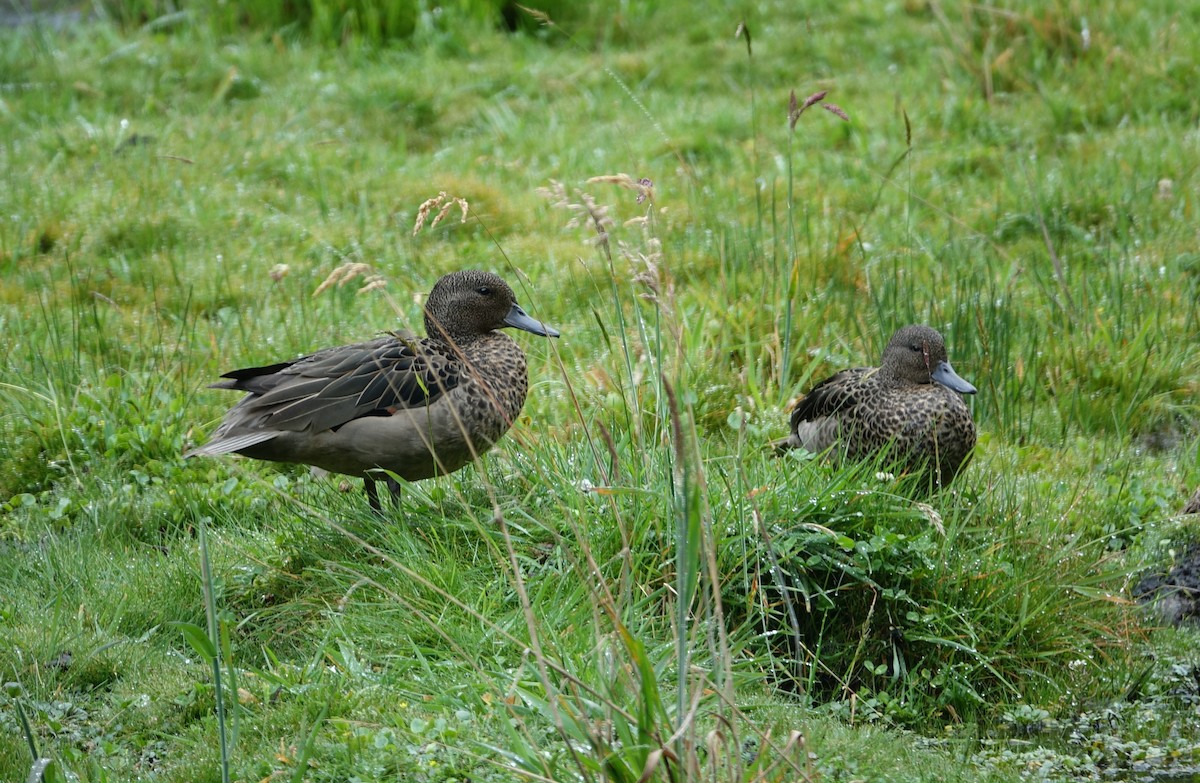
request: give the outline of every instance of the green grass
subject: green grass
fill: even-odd
[[[1193,526],[1168,520],[1200,480],[1200,264],[1195,229],[1200,13],[1168,2],[1099,4],[765,4],[734,13],[723,4],[627,4],[611,15],[550,10],[557,27],[525,22],[511,34],[486,4],[462,4],[393,32],[332,17],[237,18],[201,12],[149,23],[160,7],[126,2],[110,23],[0,31],[0,681],[0,777],[25,780],[35,762],[29,745],[80,780],[630,780],[1011,780],[1047,762],[1064,777],[1099,758],[1053,736],[1017,733],[1048,715],[1058,728],[1082,725],[1105,706],[1154,698],[1159,722],[1113,707],[1110,765],[1165,747],[1173,765],[1195,764],[1200,737],[1172,696],[1195,661],[1185,631],[1156,635],[1127,605],[1132,580]],[[470,265],[501,272],[529,312],[564,331],[560,341],[525,339],[532,388],[521,422],[481,464],[407,489],[388,524],[370,514],[360,490],[295,469],[234,460],[184,460],[234,398],[202,387],[223,372],[420,323],[418,299],[442,273]],[[772,458],[764,444],[785,433],[788,402],[835,369],[874,362],[894,329],[914,321],[941,329],[957,371],[975,384],[979,450],[952,490],[916,506],[906,485],[879,480],[885,462],[836,469],[814,460]],[[442,190],[470,201],[471,215],[412,234],[418,204]],[[388,286],[360,295],[361,280],[313,294],[337,266],[365,262]],[[851,121],[812,106],[788,129],[788,95],[825,90]],[[653,181],[652,199],[590,177],[623,173]],[[585,206],[611,219],[602,242]]]

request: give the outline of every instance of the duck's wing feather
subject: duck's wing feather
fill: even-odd
[[[365,343],[329,349],[293,361],[259,368],[248,368],[227,373],[219,387],[245,391],[251,394],[236,407],[237,425],[230,429],[308,432],[334,429],[363,416],[388,415],[396,410],[428,406],[461,383],[465,371],[461,363],[446,347],[428,340],[417,340],[402,336],[391,336]]]
[[[263,394],[269,391],[285,377],[282,373],[295,364],[316,355],[292,361],[274,364],[269,366],[239,369],[224,374],[220,377],[227,379],[209,385],[210,388],[239,390],[257,394]]]
[[[864,381],[868,380],[878,368],[850,368],[836,373],[813,387],[797,404],[793,410],[790,419],[791,428],[794,432],[799,424],[833,416],[858,403],[864,389]]]

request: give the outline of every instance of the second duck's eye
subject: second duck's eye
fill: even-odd
[[[492,289],[487,286],[482,286],[477,289],[478,293],[484,296],[490,296],[492,293]]]

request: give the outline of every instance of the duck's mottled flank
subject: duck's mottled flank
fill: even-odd
[[[828,450],[845,459],[864,459],[886,448],[910,471],[927,471],[940,487],[947,485],[968,462],[976,441],[975,426],[961,395],[975,393],[976,388],[956,374],[949,363],[942,335],[928,326],[912,325],[897,331],[887,346],[879,367],[846,369],[817,384],[797,405],[791,415],[791,435],[775,444],[779,451],[798,447],[817,454]]]
[[[425,307],[425,339],[402,331],[367,342],[326,349],[301,358],[272,365],[232,371],[213,387],[248,392],[226,415],[210,441],[186,456],[236,453],[263,460],[306,464],[332,472],[363,477],[373,506],[379,507],[374,485],[383,468],[410,482],[453,472],[479,456],[503,436],[523,406],[528,387],[526,357],[513,339],[495,330],[510,326],[544,336],[559,336],[557,331],[529,317],[517,304],[509,286],[495,274],[470,270],[446,275],[436,282]]]

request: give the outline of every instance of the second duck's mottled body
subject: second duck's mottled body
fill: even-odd
[[[327,349],[292,361],[229,372],[214,387],[249,392],[227,415],[209,442],[188,455],[211,455],[234,452],[262,460],[307,464],[332,472],[364,478],[371,505],[379,507],[374,483],[383,468],[410,482],[454,472],[486,451],[506,432],[524,404],[528,386],[526,358],[513,339],[495,330],[508,326],[551,337],[559,333],[531,318],[517,305],[510,287],[495,274],[465,270],[445,276],[436,283],[425,307],[426,338],[399,333],[366,342]]]
[[[930,327],[915,325],[897,331],[886,348],[879,367],[846,369],[817,384],[797,405],[791,415],[791,436],[774,444],[779,449],[801,448],[816,454],[828,450],[848,459],[863,459],[886,449],[909,470],[928,471],[941,487],[948,484],[969,459],[977,439],[972,417],[960,394],[975,394],[976,388],[956,374],[949,363],[942,335]]]

